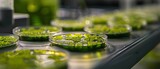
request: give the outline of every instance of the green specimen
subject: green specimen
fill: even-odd
[[[19,40],[24,41],[31,41],[40,42],[45,41],[49,41],[49,35],[53,33],[59,32],[62,30],[60,28],[56,27],[51,27],[47,26],[49,27],[45,26],[47,27],[43,26],[45,27],[23,27],[16,30],[15,34],[19,36]]]
[[[140,30],[144,28],[146,24],[146,20],[141,16],[135,13],[132,13],[128,14],[129,22],[129,24],[132,28],[132,30]]]
[[[84,27],[85,27],[85,23],[81,23],[81,21],[71,20],[55,20],[54,24],[53,25],[60,27],[62,27],[63,31],[83,31]]]
[[[100,49],[102,49],[106,47],[106,38],[103,37],[98,35],[93,34],[81,33],[73,33],[69,34],[70,33],[66,34],[56,35],[52,37],[51,38],[52,46],[57,46],[65,49],[70,51],[79,52],[94,51]]]
[[[13,36],[0,36],[0,48],[11,46],[16,46],[16,43],[17,39]]]
[[[50,50],[16,50],[18,51],[14,51],[2,53],[0,55],[1,60],[0,58],[0,68],[5,69],[23,69],[21,68],[26,69],[52,69],[50,68],[54,69],[58,69],[64,67],[66,62],[66,58],[65,60],[66,55],[63,53],[58,51]],[[47,62],[47,60],[51,60],[55,62],[51,63],[53,64],[46,67],[44,67],[43,64],[40,64],[46,60]],[[45,59],[45,60],[41,57],[46,56],[48,56]],[[51,57],[55,56],[54,57],[54,58]]]
[[[107,38],[116,38],[129,37],[130,35],[130,30],[129,29],[125,27],[121,27],[117,26],[118,27],[112,27],[101,25],[95,25],[95,26],[87,28],[86,29],[85,31],[90,33],[99,34],[105,34],[109,37]]]

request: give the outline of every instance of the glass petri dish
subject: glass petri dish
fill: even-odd
[[[107,36],[105,35],[89,34],[90,33],[80,32],[71,32],[69,33],[60,33],[50,36],[50,38],[51,46],[55,46],[66,50],[68,51],[75,52],[84,52],[95,51],[101,49],[107,48],[107,42],[106,44],[107,40]]]
[[[1,53],[0,54],[0,59],[1,57],[0,62],[1,60],[0,64],[1,64],[0,68],[3,69],[22,69],[20,68],[27,69],[63,69],[67,67],[67,60],[68,58],[66,54],[62,52],[54,50],[50,50],[36,49],[32,50],[27,49],[23,50],[17,50],[9,51]]]
[[[133,31],[134,30],[140,30],[144,29],[147,25],[147,24],[146,20],[141,19],[143,20],[140,19],[138,20],[130,20],[129,26],[130,25]]]
[[[98,25],[93,25],[95,26],[85,27],[85,31],[89,33],[96,34],[104,34],[108,36],[108,38],[120,38],[129,37],[131,32],[131,28],[128,26],[114,26],[110,27],[112,26]]]
[[[90,17],[90,19],[88,20],[90,20],[92,24],[96,25],[99,24],[103,25],[107,25],[108,21],[108,16],[98,15],[99,16],[94,16]]]
[[[133,31],[134,30],[141,30],[145,28],[146,25],[147,27],[147,21],[144,17],[143,19],[143,16],[137,13],[128,13],[127,18],[128,16],[128,26],[129,24]]]
[[[93,67],[97,65],[99,63],[101,63],[99,62],[108,57],[108,51],[105,49],[101,49],[103,50],[94,51],[94,52],[80,53],[71,53],[69,58],[68,61],[68,68],[71,69],[93,69]]]
[[[61,27],[63,31],[68,31],[66,32],[71,31],[84,31],[84,28],[86,24],[84,24],[86,23],[81,21],[75,20],[54,20],[56,21],[52,21],[52,25],[54,26]]]
[[[107,36],[110,38],[125,38],[128,37],[126,38],[130,37],[131,33],[132,30],[130,26],[126,25],[124,26],[114,26],[109,28],[111,29],[107,32]]]
[[[29,47],[38,46],[46,46],[50,44],[49,39],[49,35],[54,33],[61,32],[61,28],[57,27],[48,26],[44,26],[42,27],[17,27],[13,29],[13,33],[17,36],[18,36],[19,40],[18,44],[21,46],[31,46]]]
[[[17,46],[16,42],[17,44],[18,38],[16,36],[8,34],[0,34],[0,48],[12,47],[16,47]]]

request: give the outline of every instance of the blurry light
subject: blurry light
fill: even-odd
[[[100,59],[102,58],[101,52],[96,52],[97,57]]]
[[[31,4],[30,5],[29,4],[27,8],[29,12],[33,12],[37,11],[38,8],[35,6],[37,5]]]
[[[55,52],[54,51],[51,51],[47,52],[47,54],[55,54]]]
[[[83,58],[85,59],[89,59],[89,55],[84,55]]]

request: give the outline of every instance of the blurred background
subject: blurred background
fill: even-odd
[[[139,6],[143,6],[150,5],[159,4],[160,2],[159,0],[44,0],[14,0],[14,9],[16,13],[28,13],[30,16],[30,25],[40,26],[41,25],[49,25],[51,20],[54,20],[56,17],[61,18],[65,18],[76,19],[82,16],[96,14],[107,12],[113,11],[114,10],[123,9],[127,9]]]
[[[47,25],[47,26],[51,24],[51,20],[52,21],[56,19],[77,19],[84,16],[100,14],[106,12],[112,12],[118,10],[124,10],[131,9],[135,7],[145,6],[156,5],[160,5],[160,0],[14,0],[14,12],[16,13],[20,13],[24,15],[24,16],[21,17],[28,18],[29,18],[29,22],[28,20],[27,24],[18,24],[15,26],[21,25],[21,26],[25,25],[34,26],[42,26]],[[160,69],[160,48],[160,43],[159,45],[143,58],[138,64],[133,67],[133,69]],[[20,21],[18,22],[24,22],[22,21],[24,20]],[[1,16],[0,19],[2,18]],[[0,25],[1,26],[3,25]]]

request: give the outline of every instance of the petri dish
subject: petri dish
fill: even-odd
[[[0,34],[0,48],[12,47],[16,47],[17,46],[16,42],[17,44],[18,38],[16,36],[9,34]]]
[[[57,27],[48,26],[45,26],[41,27],[17,27],[13,29],[13,33],[17,36],[18,36],[19,39],[18,44],[21,46],[31,46],[29,47],[38,46],[46,46],[50,44],[49,39],[49,35],[52,34],[59,32],[61,32],[61,28]]]
[[[0,67],[2,69],[22,69],[20,68],[27,69],[65,69],[67,66],[67,59],[68,59],[66,54],[62,52],[54,50],[50,50],[36,49],[33,50],[29,49],[24,49],[26,50],[22,49],[24,50],[17,50],[9,51],[1,53],[0,52],[0,56],[1,60],[0,58],[1,63],[0,61],[1,66]]]
[[[108,36],[108,38],[122,38],[129,37],[131,33],[131,28],[128,26],[114,26],[110,27],[112,26],[98,25],[92,25],[94,26],[86,27],[85,26],[85,31],[89,33],[96,34],[104,34]]]
[[[61,27],[63,31],[68,31],[66,32],[71,31],[84,31],[84,28],[86,24],[84,23],[86,22],[82,22],[77,20],[56,20],[52,22],[53,27],[54,26]]]
[[[101,49],[107,48],[107,36],[105,35],[89,34],[90,33],[80,32],[72,32],[68,33],[58,33],[54,35],[50,36],[50,38],[51,46],[55,46],[69,51],[74,52],[84,52],[95,51]]]

